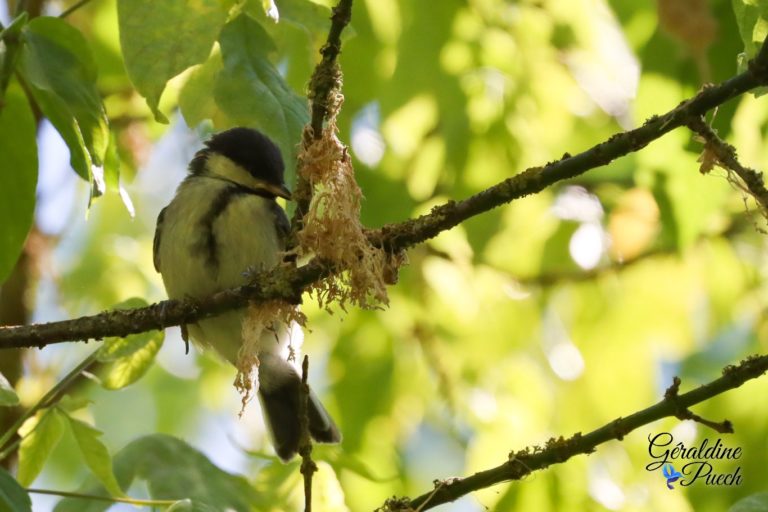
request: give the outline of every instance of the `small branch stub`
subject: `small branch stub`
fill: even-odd
[[[311,457],[312,449],[312,444],[309,429],[309,422],[308,405],[310,393],[308,382],[309,358],[305,354],[302,365],[302,376],[301,385],[299,391],[299,407],[301,436],[299,446],[299,453],[302,459],[300,470],[303,477],[305,500],[305,512],[311,512],[312,508],[312,484],[313,474],[319,469]]]
[[[687,123],[689,128],[706,144],[698,160],[701,164],[700,172],[705,175],[717,166],[726,170],[728,182],[746,194],[753,197],[763,217],[768,219],[768,191],[765,186],[763,174],[753,169],[743,166],[737,158],[736,149],[719,137],[714,129],[708,125],[701,116],[693,116]]]
[[[706,426],[714,430],[719,433],[734,433],[733,425],[728,419],[718,422],[708,420],[694,413],[686,407],[680,405],[678,401],[679,388],[681,384],[681,379],[675,375],[672,385],[665,391],[664,400],[670,402],[676,407],[677,411],[675,415],[679,420],[691,420]]]

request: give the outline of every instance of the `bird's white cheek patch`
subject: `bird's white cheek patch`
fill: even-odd
[[[255,178],[242,167],[223,155],[213,153],[208,156],[207,164],[209,168],[213,173],[233,182],[249,188],[258,189],[263,188],[263,182]]]

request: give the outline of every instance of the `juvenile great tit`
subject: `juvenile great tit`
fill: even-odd
[[[278,264],[289,229],[288,217],[276,201],[277,196],[290,200],[291,195],[284,183],[284,164],[278,147],[260,132],[246,128],[235,128],[214,135],[192,159],[188,175],[179,186],[171,203],[160,212],[154,239],[153,252],[155,268],[161,275],[169,297],[173,299],[204,298],[216,292],[246,284],[249,269],[267,270]],[[286,462],[297,453],[300,435],[299,405],[301,380],[296,368],[284,357],[290,334],[284,328],[264,333],[259,342],[258,396],[276,452]],[[246,309],[237,309],[187,326],[189,335],[198,345],[211,348],[235,365],[242,342],[241,328]],[[341,438],[338,428],[314,393],[310,392],[308,403],[309,432],[317,442],[338,443]]]

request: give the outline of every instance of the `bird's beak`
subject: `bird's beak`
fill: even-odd
[[[274,193],[276,196],[281,197],[287,200],[291,200],[292,196],[291,192],[287,188],[285,185],[281,184],[282,185],[270,185],[270,192]]]

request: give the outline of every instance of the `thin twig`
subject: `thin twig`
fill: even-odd
[[[457,478],[442,482],[436,482],[437,487],[413,499],[395,498],[388,500],[380,510],[391,512],[411,510],[426,510],[455,500],[469,493],[506,481],[520,480],[531,473],[565,461],[576,455],[593,453],[599,445],[611,440],[620,440],[635,429],[665,417],[676,416],[680,410],[688,408],[741,385],[764,374],[768,369],[768,356],[755,356],[746,359],[736,366],[729,366],[723,369],[721,377],[681,395],[669,393],[658,403],[624,418],[619,418],[587,434],[576,433],[569,438],[550,439],[544,447],[536,446],[528,447],[515,453],[510,453],[509,460],[494,468],[479,472],[465,478]]]
[[[655,116],[646,121],[641,127],[614,135],[607,140],[579,154],[569,155],[540,167],[532,167],[464,200],[448,202],[434,208],[429,214],[367,232],[367,236],[374,245],[395,253],[427,240],[479,214],[528,195],[537,193],[558,182],[572,178],[609,163],[619,157],[636,152],[673,129],[685,125],[692,118],[758,86],[768,84],[768,65],[754,63],[748,70],[718,85],[707,87],[662,116]],[[207,299],[196,302],[182,301],[166,301],[143,308],[110,312],[53,323],[24,326],[0,327],[0,348],[41,347],[48,344],[74,340],[97,339],[108,336],[121,336],[195,321],[246,305],[249,301],[258,302],[275,299],[299,302],[304,288],[322,278],[342,270],[315,259],[305,266],[297,268],[283,266],[258,275],[252,284],[221,292]]]
[[[27,0],[18,0],[15,7],[14,12],[14,17],[18,16],[23,12],[27,10]]]
[[[0,23],[0,30],[2,30],[2,42],[5,47],[4,55],[0,69],[0,113],[5,105],[5,95],[16,67],[16,63],[21,43],[20,40],[20,31],[14,28],[13,22],[8,28],[4,27]],[[22,23],[26,20],[13,20]],[[19,16],[26,16],[26,13]]]
[[[349,24],[351,17],[352,0],[340,0],[336,7],[334,7],[331,19],[332,24],[326,43],[321,49],[322,60],[315,69],[310,81],[309,90],[312,103],[311,112],[311,125],[313,132],[313,138],[320,139],[324,121],[327,117],[329,107],[332,103],[332,95],[341,87],[341,77],[336,60],[341,51],[341,34],[344,28]]]
[[[352,0],[339,0],[338,4],[333,9],[331,19],[331,25],[326,43],[320,50],[322,58],[313,72],[308,89],[308,96],[311,103],[311,117],[309,129],[305,129],[303,144],[308,145],[311,139],[317,140],[321,138],[324,122],[329,114],[329,107],[335,103],[335,98],[341,87],[341,73],[336,60],[341,51],[341,33],[351,20]],[[296,185],[293,192],[293,198],[296,203],[296,208],[292,221],[292,233],[294,234],[300,230],[303,217],[308,210],[312,192],[309,184],[298,171]]]
[[[35,404],[24,412],[9,429],[4,432],[0,438],[0,448],[3,448],[16,434],[19,429],[28,419],[36,414],[41,409],[52,406],[60,400],[66,390],[81,374],[97,361],[97,355],[98,351],[94,351],[73,369],[59,382],[52,388]],[[2,452],[7,452],[7,449]]]
[[[89,500],[113,502],[132,504],[132,505],[149,507],[158,506],[169,506],[174,504],[181,500],[139,499],[131,498],[102,496],[65,491],[31,488],[26,491],[30,493],[50,495]]]
[[[300,467],[300,471],[303,476],[305,501],[305,505],[304,512],[312,512],[312,483],[313,475],[318,469],[316,463],[311,459],[312,445],[309,428],[309,394],[310,392],[308,382],[309,360],[306,354],[303,359],[302,370],[302,377],[299,395],[299,410],[300,430],[299,453],[303,459]]]
[[[704,120],[701,116],[695,116],[690,119],[687,124],[690,129],[702,137],[705,143],[705,153],[710,152],[714,155],[717,161],[715,163],[736,174],[742,181],[747,190],[754,198],[764,212],[768,212],[768,191],[765,187],[762,173],[744,166],[739,162],[735,148],[719,137],[716,133]],[[706,160],[702,165],[702,172],[710,170],[705,168]]]
[[[80,1],[74,4],[61,13],[58,17],[60,18],[64,18],[68,16],[91,1],[92,0],[80,0]]]

